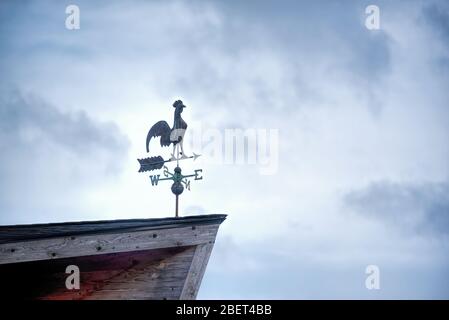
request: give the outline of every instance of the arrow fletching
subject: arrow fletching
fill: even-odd
[[[161,156],[158,156],[154,157],[150,157],[142,159],[138,159],[138,163],[139,161],[141,168],[140,166],[139,172],[143,172],[155,170],[160,169],[162,168],[165,162],[163,158]]]

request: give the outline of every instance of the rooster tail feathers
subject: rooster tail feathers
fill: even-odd
[[[148,133],[146,141],[146,149],[148,153],[149,151],[149,145],[152,137],[160,137],[160,142],[161,146],[169,146],[171,142],[170,137],[171,129],[166,121],[160,121],[158,122],[152,126]]]

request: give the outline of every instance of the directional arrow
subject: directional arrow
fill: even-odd
[[[192,159],[192,157],[194,161],[199,157],[202,155],[195,154],[193,151],[193,156],[186,157],[182,158],[183,157],[179,158],[175,158],[172,153],[172,159],[165,161],[168,162],[175,161],[179,161],[188,159]]]
[[[139,172],[143,172],[161,169],[165,163],[171,162],[174,161],[179,161],[188,159],[192,159],[195,161],[197,158],[201,156],[201,155],[193,153],[193,156],[185,157],[186,158],[174,159],[164,160],[161,156],[145,158],[143,159],[138,159],[138,163],[139,162],[141,166],[139,170]]]

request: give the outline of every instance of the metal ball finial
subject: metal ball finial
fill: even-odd
[[[174,182],[171,187],[172,193],[176,195],[177,196],[181,194],[182,194],[182,193],[184,189],[183,185],[179,182]]]

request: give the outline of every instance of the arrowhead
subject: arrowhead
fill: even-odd
[[[202,155],[195,154],[193,151],[193,159],[194,161],[199,157]]]

